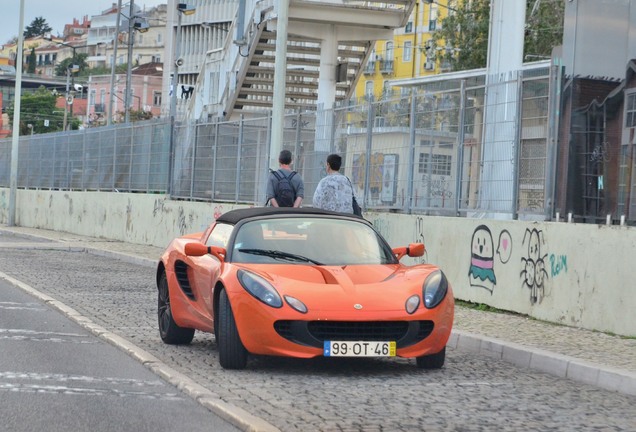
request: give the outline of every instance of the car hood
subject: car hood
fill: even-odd
[[[312,266],[284,265],[250,265],[249,269],[268,279],[281,295],[290,295],[302,301],[311,310],[337,310],[343,308],[350,309],[352,304],[362,304],[366,311],[389,310],[404,310],[405,301],[412,295],[417,294],[421,296],[423,283],[427,276],[438,268],[431,265],[421,265],[410,267],[395,264],[389,265]]]

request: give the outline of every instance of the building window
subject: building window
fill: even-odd
[[[373,97],[374,89],[374,83],[372,80],[368,80],[365,84],[365,96],[368,98]]]
[[[429,19],[429,31],[435,31],[437,28],[437,20],[438,10],[436,5],[432,4],[431,5]]]
[[[424,153],[419,153],[418,170],[419,174],[429,174],[436,175],[451,176],[451,170],[452,156],[448,155]]]
[[[626,94],[625,111],[625,128],[636,127],[636,93]]]
[[[105,102],[106,96],[106,90],[104,89],[100,89],[100,104],[104,104]]]
[[[390,42],[390,41],[386,43],[385,48],[385,61],[389,61],[393,60],[393,46],[394,48],[393,42]]]
[[[412,33],[413,31],[413,22],[411,21],[409,21],[405,27],[405,33]]]
[[[153,105],[156,106],[161,106],[162,102],[162,93],[159,91],[154,91],[153,94]]]
[[[404,42],[403,53],[403,62],[410,62],[412,59],[412,42],[410,41],[406,41]]]

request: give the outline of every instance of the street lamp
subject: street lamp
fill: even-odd
[[[176,97],[178,81],[178,73],[179,67],[182,62],[180,58],[181,31],[182,15],[191,15],[196,12],[196,8],[185,3],[177,3],[177,27],[176,32],[172,80],[171,85],[171,94],[169,115],[171,126],[168,180],[168,193],[172,193],[172,176],[174,155],[175,139],[175,126],[176,104]]]
[[[172,92],[171,96],[170,113],[170,118],[174,120],[176,112],[176,97],[178,82],[178,70],[182,62],[180,58],[181,32],[182,15],[191,15],[196,12],[196,8],[185,3],[177,3],[177,16],[178,14],[175,44],[175,49],[172,80],[171,87]]]
[[[133,15],[134,11],[134,0],[131,0],[129,6],[128,29],[127,77],[126,80],[126,89],[124,106],[125,114],[125,122],[129,124],[130,118],[130,106],[132,86],[131,79],[132,81],[132,53],[134,42],[134,31],[138,31],[142,33],[149,31],[149,24],[141,17]]]

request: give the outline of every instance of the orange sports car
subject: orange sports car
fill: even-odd
[[[418,243],[392,249],[370,223],[356,216],[307,208],[265,208],[236,209],[221,215],[205,232],[183,236],[172,241],[162,256],[157,271],[159,333],[166,344],[189,344],[196,330],[215,333],[221,367],[229,369],[244,369],[250,354],[309,358],[319,356],[342,357],[414,357],[419,368],[441,368],[445,360],[445,347],[450,335],[454,316],[454,300],[450,284],[442,271],[432,264],[404,265],[399,262],[403,256],[418,257],[424,254],[424,244]]]

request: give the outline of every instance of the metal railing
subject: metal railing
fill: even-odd
[[[551,130],[548,112],[551,97],[549,68],[528,76],[518,75],[508,80],[489,84],[487,93],[484,76],[452,82],[441,82],[413,90],[410,94],[392,95],[389,91],[380,101],[366,101],[332,110],[299,112],[285,116],[283,148],[291,150],[294,156],[293,168],[301,174],[305,183],[305,205],[311,205],[311,197],[321,177],[325,175],[325,158],[334,151],[344,156],[343,171],[351,180],[366,209],[453,216],[475,216],[504,213],[523,218],[548,219],[552,217],[553,151],[549,146]],[[175,132],[174,173],[169,177],[170,123],[158,120],[19,138],[18,188],[171,193],[171,198],[263,205],[268,169],[269,158],[271,118],[242,117],[238,120],[178,125]],[[0,186],[9,187],[11,139],[0,140]],[[519,99],[501,101],[487,95],[515,91]]]

